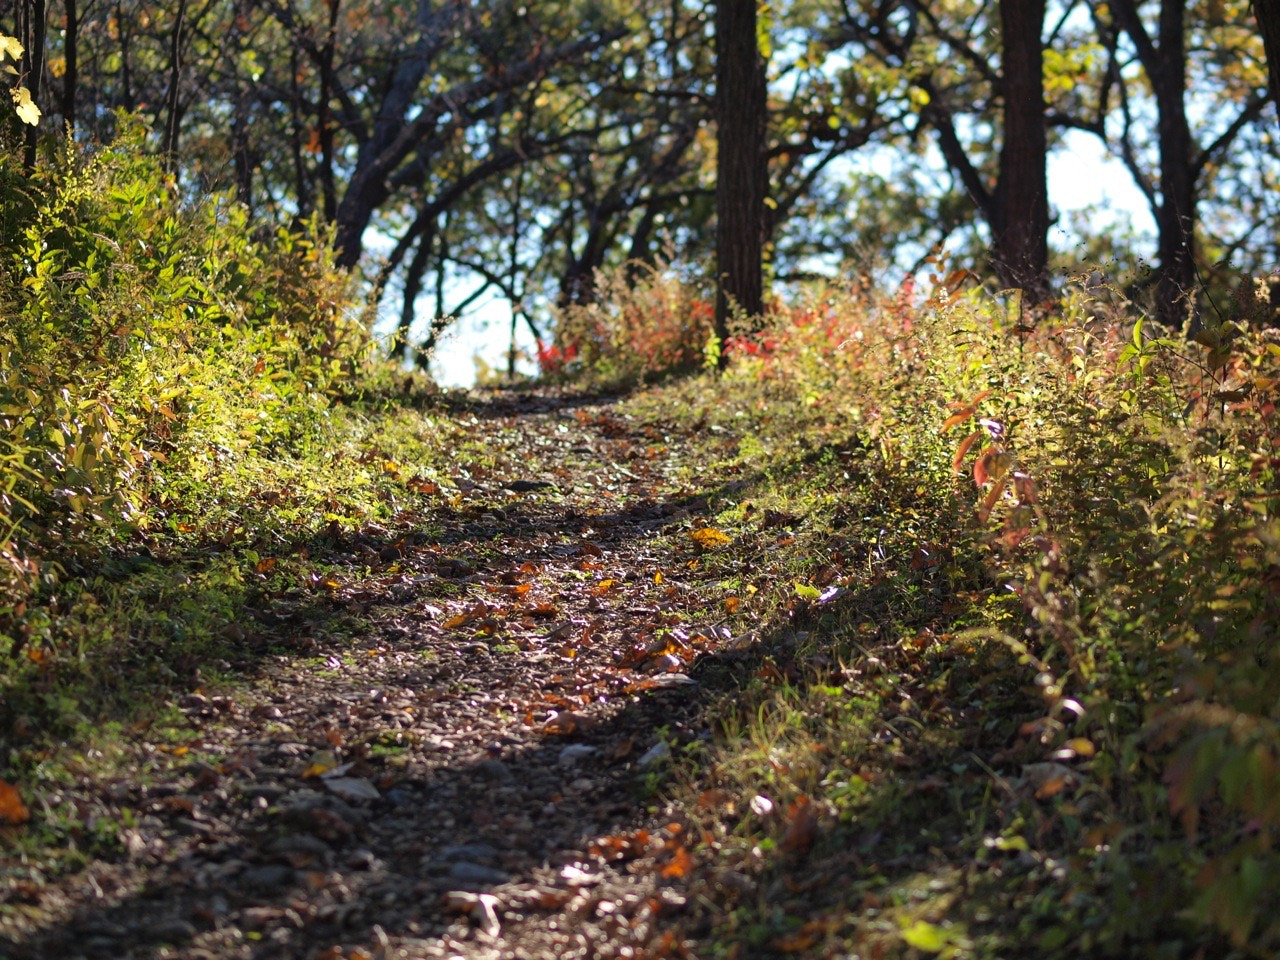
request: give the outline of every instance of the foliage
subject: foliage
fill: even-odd
[[[973,274],[939,265],[924,301],[909,284],[887,298],[861,287],[812,293],[751,339],[729,344],[730,368],[722,380],[677,387],[660,415],[682,409],[729,437],[760,480],[746,495],[757,516],[795,530],[761,553],[725,561],[756,578],[749,603],[739,588],[728,609],[755,632],[778,638],[748,697],[725,703],[713,780],[698,782],[689,815],[707,827],[712,871],[762,873],[761,888],[779,889],[830,870],[849,875],[849,893],[795,898],[813,924],[759,925],[759,903],[721,917],[721,933],[753,951],[841,950],[897,956],[908,946],[954,956],[1117,954],[1178,948],[1187,953],[1267,955],[1280,943],[1274,890],[1280,731],[1276,671],[1280,553],[1276,394],[1280,379],[1280,345],[1271,331],[1221,322],[1189,345],[1150,337],[1119,291],[1083,278],[1053,310],[1028,325],[1017,297],[1003,303],[975,284]],[[806,859],[795,860],[796,834],[823,836]],[[716,818],[728,796],[738,811],[766,807],[774,813]],[[752,515],[740,505],[718,517],[721,527]],[[920,875],[931,877],[929,898],[907,892]],[[950,869],[980,878],[957,885]]]
[[[6,464],[0,502],[0,637],[11,655],[22,651],[29,669],[83,653],[83,643],[65,634],[58,611],[107,603],[92,591],[66,597],[88,558],[123,542],[174,529],[180,491],[198,496],[251,456],[270,451],[282,458],[313,447],[327,432],[332,403],[365,363],[369,340],[349,294],[350,279],[333,268],[328,244],[315,229],[261,236],[243,210],[223,196],[188,201],[158,161],[141,152],[143,130],[125,120],[123,137],[110,147],[87,151],[69,138],[53,162],[24,177],[10,154],[0,161],[4,229],[0,244],[0,299],[6,318],[0,333],[0,456]]]
[[[663,264],[652,266],[629,264],[624,267],[601,270],[596,277],[598,300],[585,305],[571,305],[561,309],[556,326],[556,344],[545,350],[544,372],[570,372],[605,387],[629,386],[700,367],[707,342],[713,333],[713,313],[706,295]]]

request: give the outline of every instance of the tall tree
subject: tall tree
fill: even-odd
[[[1049,213],[1047,174],[1047,140],[1043,70],[1045,0],[1002,0],[1000,7],[1002,50],[1003,139],[999,163],[999,174],[992,204],[992,261],[1002,284],[1039,292],[1045,287],[1047,274]]]
[[[1157,213],[1159,270],[1157,289],[1157,318],[1168,327],[1180,328],[1193,308],[1196,281],[1195,236],[1198,197],[1194,168],[1193,141],[1185,103],[1187,85],[1186,6],[1184,0],[1161,0],[1155,37],[1151,35],[1139,14],[1137,0],[1116,0],[1111,7],[1117,25],[1130,37],[1153,91],[1157,113],[1159,165],[1159,205]]]
[[[748,315],[759,315],[763,309],[763,265],[766,193],[768,185],[767,152],[768,116],[766,94],[766,64],[760,48],[757,0],[717,0],[715,15],[717,155],[716,208],[716,267],[717,277],[716,330],[722,340],[728,335],[728,320],[734,305]]]
[[[1280,0],[1253,0],[1254,14],[1264,43],[1268,70],[1270,94],[1276,110],[1280,114]]]

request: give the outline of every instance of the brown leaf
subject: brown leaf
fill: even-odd
[[[982,431],[974,431],[961,442],[954,455],[952,464],[953,470],[957,473],[961,472],[961,466],[964,458],[973,445],[982,435]]]
[[[818,821],[814,805],[808,797],[802,796],[788,806],[788,826],[781,843],[781,848],[786,852],[805,853],[810,849],[817,836],[818,828]]]

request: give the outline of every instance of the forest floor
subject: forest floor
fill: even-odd
[[[6,890],[0,954],[8,958],[149,957],[533,957],[674,955],[683,952],[675,922],[687,909],[691,840],[659,796],[674,756],[710,738],[702,708],[723,690],[703,662],[747,657],[704,596],[699,541],[689,537],[733,476],[699,474],[692,438],[642,427],[616,414],[610,402],[578,397],[495,395],[469,401],[454,416],[460,441],[488,455],[460,471],[451,490],[437,492],[420,528],[368,529],[332,539],[320,605],[286,597],[264,604],[235,629],[246,645],[267,650],[242,680],[176,697],[182,721],[131,728],[105,758],[93,750],[65,797],[105,830],[119,829],[125,854],[48,881]]]
[[[133,640],[89,682],[136,691],[133,703],[69,737],[43,732],[16,707],[9,772],[30,807],[30,820],[11,787],[0,816],[0,958],[7,960],[267,960],[851,957],[893,960],[1087,955],[1091,944],[1133,944],[1132,957],[1237,956],[1220,936],[1183,925],[1159,839],[1107,794],[1111,765],[1074,714],[1046,712],[1042,678],[1000,633],[1022,630],[1022,602],[993,571],[965,486],[928,485],[846,415],[841,399],[785,402],[741,386],[731,397],[698,378],[620,399],[546,390],[458,395],[370,416],[369,433],[331,463],[360,463],[387,509],[375,519],[313,522],[314,535],[253,537],[292,497],[288,481],[233,497],[241,546],[226,546],[226,503],[194,502],[173,526],[197,538],[167,554],[158,538],[145,563],[196,598],[213,597],[201,567],[237,568],[253,584],[201,663],[181,644]],[[125,581],[142,567],[116,557],[103,565]],[[431,441],[396,446],[405,428]]]

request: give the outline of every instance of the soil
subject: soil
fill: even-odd
[[[184,743],[134,730],[128,775],[107,783],[88,777],[68,791],[119,831],[121,854],[71,875],[10,892],[0,915],[0,957],[19,958],[601,958],[687,955],[680,927],[689,910],[690,837],[663,807],[662,784],[709,735],[700,718],[718,683],[704,665],[734,655],[732,638],[702,601],[701,543],[689,533],[704,523],[709,496],[730,478],[698,478],[685,438],[631,422],[606,399],[513,395],[470,399],[458,436],[492,456],[461,464],[452,485],[421,485],[425,504],[412,522],[334,534],[329,576],[306,595],[272,597],[233,631],[272,652],[254,659],[249,683],[200,686],[176,702],[199,736]]]

